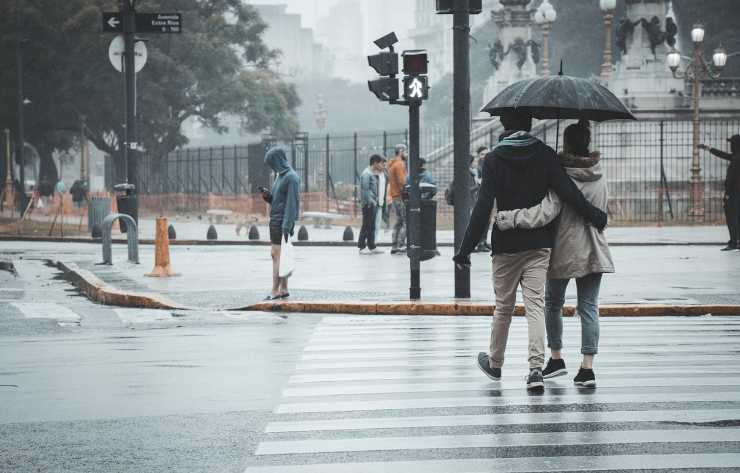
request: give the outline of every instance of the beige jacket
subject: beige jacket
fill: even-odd
[[[545,226],[559,216],[548,273],[548,279],[561,279],[578,278],[594,273],[614,273],[614,266],[605,234],[585,222],[572,207],[563,204],[555,193],[551,191],[540,204],[531,208],[497,212],[496,225],[502,231],[517,228],[531,229]],[[565,170],[590,203],[606,212],[608,199],[606,181],[602,177],[601,165],[598,161],[598,155],[594,155],[596,163],[590,167],[566,167]]]

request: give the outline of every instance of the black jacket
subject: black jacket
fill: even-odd
[[[585,218],[584,225],[589,222],[601,230],[607,225],[607,214],[589,203],[567,175],[560,164],[554,150],[526,132],[518,132],[507,137],[486,156],[479,196],[474,208],[460,251],[464,255],[469,255],[478,243],[489,222],[491,212],[495,201],[499,210],[508,210],[532,207],[540,203],[550,188],[564,201],[573,206],[577,212]],[[558,223],[554,222],[545,227],[531,230],[518,229],[501,232],[494,226],[491,237],[493,254],[516,253],[532,249],[549,248],[553,247],[554,226]]]
[[[736,150],[732,153],[727,153],[715,148],[710,148],[709,150],[711,154],[725,160],[730,161],[727,171],[725,183],[725,193],[728,195],[733,195],[740,194],[740,150]]]

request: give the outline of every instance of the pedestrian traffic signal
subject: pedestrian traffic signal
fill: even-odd
[[[369,81],[368,82],[369,89],[380,101],[394,101],[399,98],[398,81],[395,77],[384,77]]]
[[[380,76],[390,76],[398,74],[398,54],[393,52],[381,52],[378,54],[368,56],[368,63]]]
[[[424,76],[406,76],[403,81],[404,85],[404,98],[409,102],[420,102],[428,98],[428,77]]]
[[[404,74],[413,76],[420,75],[426,75],[428,71],[428,58],[426,50],[408,50],[403,52],[403,70]]]
[[[436,0],[436,14],[452,14],[455,12],[454,5],[456,0]],[[468,0],[468,14],[478,14],[482,12],[482,0]]]

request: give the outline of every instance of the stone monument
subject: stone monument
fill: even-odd
[[[625,16],[615,21],[616,44],[621,53],[621,57],[608,84],[609,88],[635,113],[650,112],[680,108],[683,104],[683,99],[680,94],[684,89],[684,81],[674,78],[665,61],[666,53],[673,47],[677,47],[678,35],[677,22],[670,3],[662,0],[625,0],[626,6]]]
[[[484,106],[506,87],[517,81],[537,77],[537,64],[540,58],[540,45],[532,40],[533,15],[534,11],[529,0],[500,0],[492,6],[491,16],[498,27],[499,32],[497,40],[492,44],[488,45],[490,63],[493,69],[484,89],[482,106]]]

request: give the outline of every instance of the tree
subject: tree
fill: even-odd
[[[269,67],[278,53],[267,48],[260,37],[266,27],[255,9],[239,0],[138,0],[135,7],[139,12],[180,12],[183,18],[183,34],[144,34],[149,57],[146,66],[137,76],[138,140],[150,155],[159,157],[188,142],[181,125],[191,118],[219,132],[225,131],[223,117],[235,114],[245,130],[256,133],[267,130],[280,136],[290,135],[298,128],[294,110],[300,103],[294,87],[282,81]],[[74,146],[82,119],[86,120],[85,135],[98,148],[120,161],[123,156],[123,76],[113,69],[107,58],[108,45],[114,35],[101,33],[101,12],[118,10],[115,0],[67,0],[63,2],[49,2],[45,0],[20,0],[24,35],[29,41],[24,48],[24,88],[33,103],[26,116],[27,140],[36,145],[42,160],[42,180],[56,182],[56,170],[52,158],[53,153]],[[0,9],[0,57],[12,58],[15,42],[15,5],[4,2]],[[0,103],[15,104],[15,68],[4,67],[0,74]],[[14,128],[17,121],[14,106],[0,110],[0,127]]]

